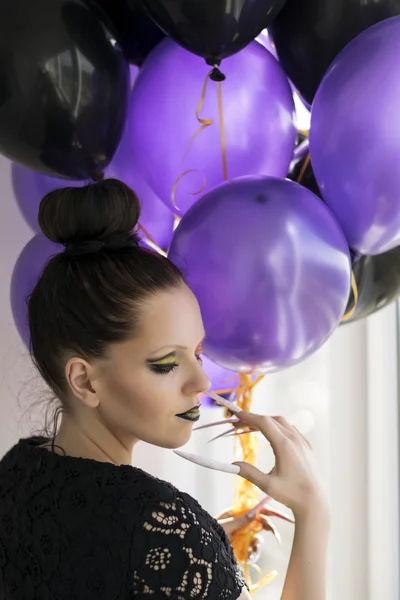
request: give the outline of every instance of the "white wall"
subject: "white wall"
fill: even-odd
[[[255,394],[254,407],[257,411],[283,415],[294,418],[300,429],[308,433],[318,457],[333,511],[333,530],[331,543],[329,592],[331,600],[398,600],[400,594],[398,578],[399,555],[398,450],[396,311],[393,306],[366,321],[340,328],[326,345],[314,356],[297,367],[266,377]],[[12,270],[19,253],[32,234],[25,223],[13,198],[9,162],[0,157],[1,202],[0,209],[0,457],[14,443],[40,421],[36,410],[30,411],[29,406],[40,397],[40,386],[31,368],[27,354],[14,327],[10,308],[9,293]],[[142,445],[135,457],[135,463],[193,494],[213,514],[230,505],[232,497],[232,476],[212,472],[190,465],[169,452]],[[266,538],[261,565],[264,570],[277,569],[280,574],[276,582],[258,594],[259,599],[278,600],[291,544],[292,528],[286,525],[280,527],[284,541],[280,548],[271,537]],[[226,440],[207,446],[211,433],[194,433],[189,446],[195,452],[211,452],[228,461],[232,455],[232,445]],[[272,461],[267,449],[261,449],[262,461],[265,465]],[[204,419],[216,419],[222,413],[218,410],[204,414]]]

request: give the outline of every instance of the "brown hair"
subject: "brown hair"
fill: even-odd
[[[106,356],[109,345],[123,341],[135,333],[142,307],[149,295],[178,285],[183,281],[182,274],[169,260],[154,252],[141,247],[134,232],[140,215],[140,204],[134,192],[123,183],[114,179],[109,179],[82,187],[68,187],[52,191],[42,199],[39,211],[39,224],[44,234],[52,241],[66,246],[66,250],[52,258],[45,268],[28,301],[28,308],[32,358],[43,378],[59,399],[63,402],[67,385],[64,373],[65,364],[70,356],[79,356],[88,360]]]

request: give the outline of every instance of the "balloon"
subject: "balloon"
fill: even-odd
[[[174,234],[168,257],[181,268],[191,288],[199,300],[207,335],[203,351],[213,360],[226,368],[242,372],[251,371],[269,372],[296,364],[314,352],[326,341],[340,321],[345,309],[350,290],[351,268],[348,246],[342,232],[327,207],[313,194],[304,188],[288,180],[265,177],[244,177],[221,185],[206,195],[183,217]]]
[[[375,256],[369,256],[361,257],[354,265],[353,269],[358,289],[359,297],[355,311],[352,316],[342,323],[349,323],[366,317],[385,307],[400,296],[400,246],[385,253]],[[345,312],[348,312],[354,305],[354,299],[352,296]]]
[[[115,30],[116,36],[120,44],[126,58],[131,63],[140,66],[151,51],[165,36],[158,26],[148,17],[144,11],[142,2],[138,0],[93,0],[109,18]]]
[[[238,374],[232,371],[223,368],[212,361],[205,356],[203,356],[203,369],[208,377],[212,385],[210,389],[213,391],[220,391],[226,389],[235,388],[238,384]],[[207,396],[200,399],[203,406],[216,407],[216,402]],[[224,397],[227,398],[231,395],[228,393],[220,394]]]
[[[46,264],[51,257],[63,250],[63,247],[52,242],[42,235],[38,235],[29,242],[22,251],[15,265],[11,281],[11,307],[15,323],[19,333],[26,346],[29,347],[30,341],[27,308],[27,299],[33,290]]]
[[[213,120],[213,124],[203,128],[191,143],[191,139],[200,128],[195,114],[207,72],[202,60],[167,39],[154,50],[139,73],[131,96],[130,117],[134,156],[144,176],[160,198],[180,216],[199,198],[195,192],[209,190],[224,180],[217,92],[215,83],[209,81],[201,117]],[[279,64],[263,46],[255,41],[240,53],[226,60],[224,64],[227,80],[222,84],[223,108],[228,177],[232,178],[250,174],[285,176],[291,159],[296,137],[294,122],[294,105],[290,86]],[[177,185],[175,198],[176,208],[172,205],[171,194],[180,174],[190,171]]]
[[[210,65],[219,65],[221,59],[228,57],[240,51],[246,46],[266,27],[271,23],[286,1],[284,0],[222,0],[144,0],[145,6],[156,23],[179,44],[191,52],[205,58]]]
[[[279,61],[279,57],[278,56],[272,39],[267,29],[264,29],[256,39],[254,40],[262,45]],[[303,114],[305,108],[308,112],[310,110],[310,106],[301,96],[291,81],[290,80],[290,84],[294,95],[295,105],[301,102],[302,109]],[[297,123],[298,128],[302,129],[301,124]]]
[[[167,249],[172,238],[174,223],[174,216],[166,207],[143,180],[131,157],[132,152],[130,145],[128,131],[123,136],[121,144],[113,160],[105,172],[106,177],[120,179],[135,191],[141,203],[141,212],[140,223],[155,243],[163,249]],[[35,232],[41,232],[37,220],[40,201],[46,194],[55,189],[68,186],[84,186],[88,181],[69,181],[42,175],[14,164],[12,168],[12,180],[15,196],[21,211],[28,223]],[[147,236],[142,234],[142,242],[148,243]]]
[[[350,247],[364,255],[372,255],[382,253],[400,244],[400,171],[398,167],[398,158],[400,151],[400,124],[399,113],[400,83],[398,62],[397,58],[400,54],[400,17],[393,17],[363,32],[342,51],[326,74],[314,101],[311,119],[310,140],[310,154],[315,176],[325,201],[335,214],[347,238]]]
[[[255,41],[259,43],[265,47],[274,57],[275,59],[279,60],[271,37],[269,34],[267,29],[264,29],[255,39]]]
[[[288,76],[305,100],[311,104],[323,76],[334,59],[345,46],[361,32],[376,23],[393,16],[400,14],[400,0],[300,0],[287,0],[286,4],[270,28],[274,43],[281,63]]]
[[[0,4],[0,152],[12,160],[40,172],[50,175],[76,179],[95,177],[102,172],[112,158],[119,144],[125,122],[129,83],[128,65],[110,33],[90,8],[81,0],[15,0]]]

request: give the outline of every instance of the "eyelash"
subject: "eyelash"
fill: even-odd
[[[157,365],[157,364],[150,365],[150,367],[155,373],[160,374],[168,374],[174,372],[179,365],[179,363],[173,362],[175,363],[165,364],[161,364]],[[199,362],[201,366],[204,363],[200,354],[196,354],[196,358]]]

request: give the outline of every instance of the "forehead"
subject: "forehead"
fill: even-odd
[[[204,328],[198,303],[196,298],[187,285],[183,284],[165,291],[158,292],[147,298],[142,307],[139,328],[136,339],[147,346],[180,345],[189,347],[198,343],[204,336]]]

